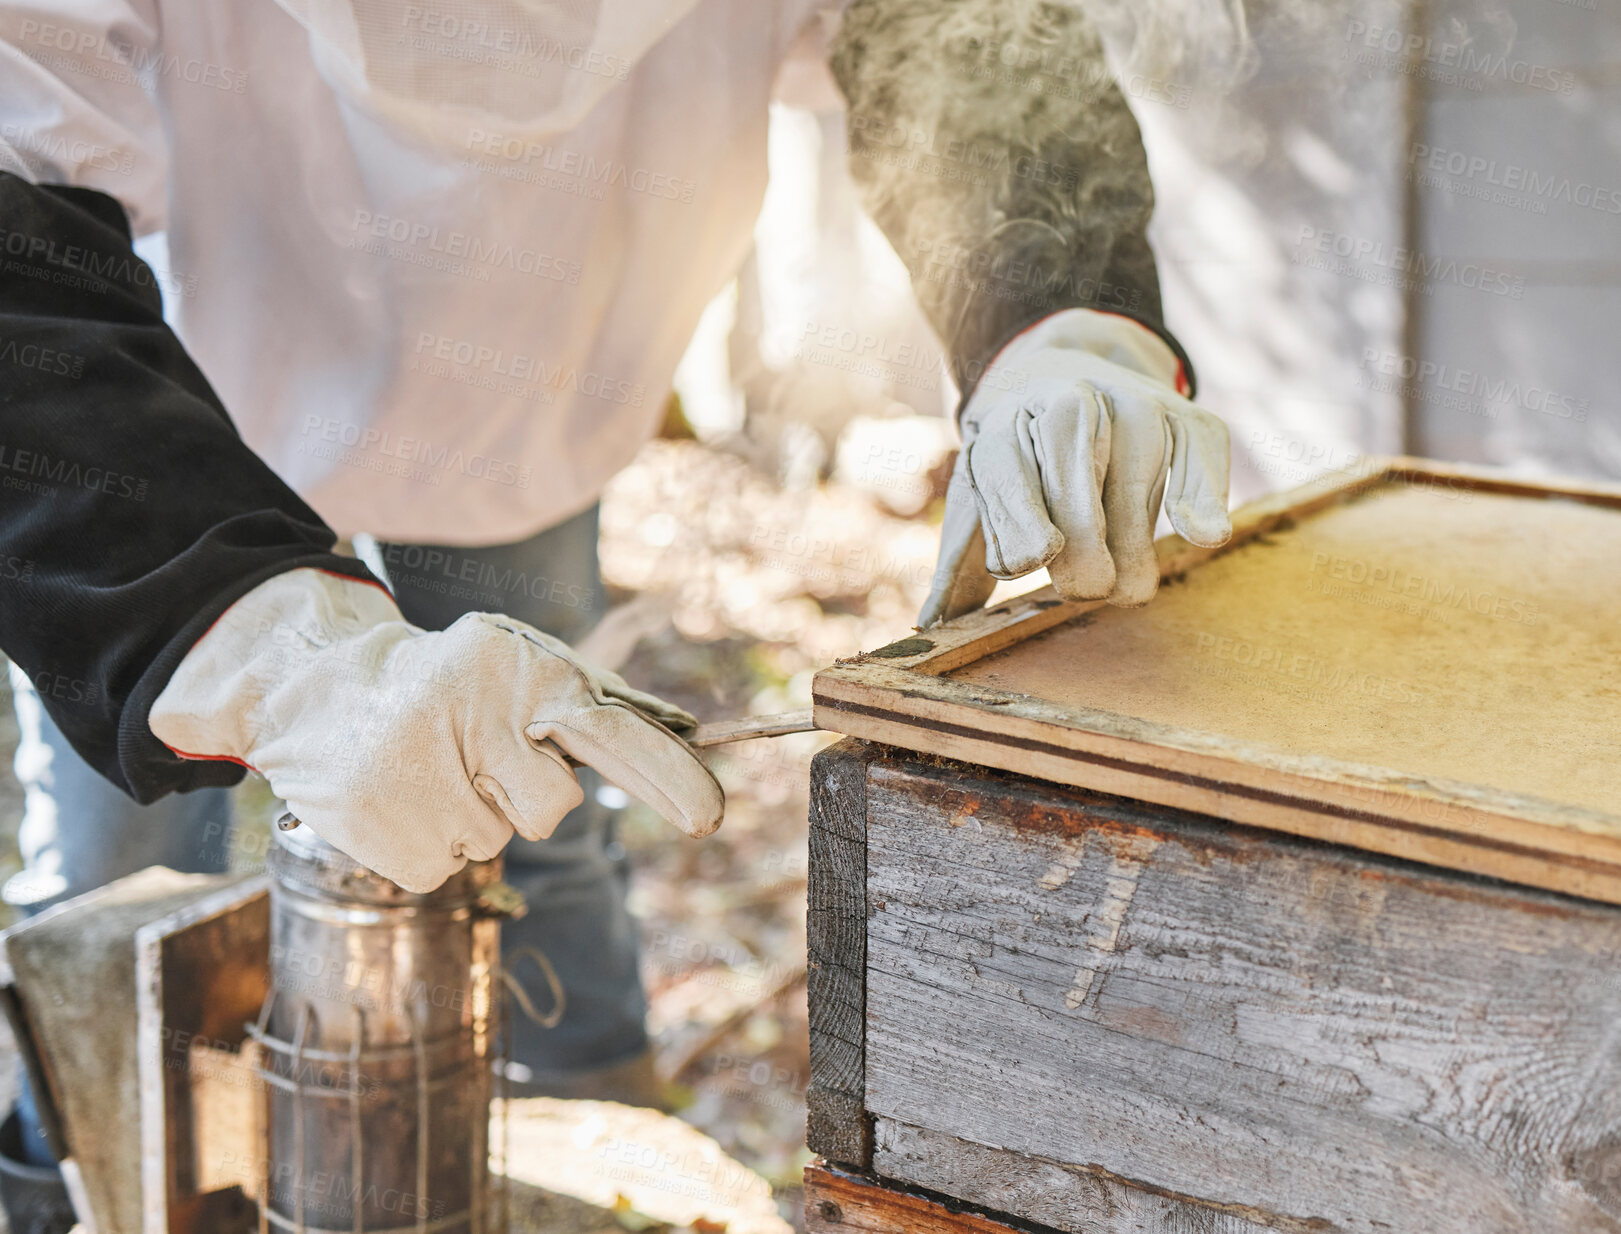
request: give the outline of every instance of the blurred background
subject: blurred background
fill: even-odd
[[[1203,403],[1232,428],[1235,503],[1331,470],[1355,470],[1367,453],[1407,452],[1587,479],[1621,477],[1621,96],[1621,12],[1611,0],[1434,0],[1311,4],[1257,0],[1245,8],[1253,49],[1247,73],[1206,71],[1194,57],[1121,69],[1144,134],[1159,200],[1154,232],[1169,324],[1196,361]],[[805,706],[817,667],[908,634],[932,570],[957,397],[898,259],[858,207],[848,174],[839,98],[817,56],[825,25],[785,73],[770,133],[771,185],[751,256],[735,282],[712,303],[682,365],[664,431],[608,489],[602,519],[604,569],[616,603],[589,649],[631,679],[709,719]],[[730,799],[725,827],[702,845],[685,841],[637,806],[621,839],[633,855],[658,1064],[677,1112],[774,1185],[784,1217],[796,1223],[808,1059],[804,999],[807,761],[825,740],[814,735],[728,747],[712,759]],[[0,709],[0,878],[14,871],[22,795],[9,771],[16,734],[8,698]],[[236,864],[251,869],[262,856],[269,799],[261,781],[243,785]],[[660,1228],[646,1215],[579,1210],[578,1230]],[[1062,88],[1012,55],[1001,69],[1032,90]]]

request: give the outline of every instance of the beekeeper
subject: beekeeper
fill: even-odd
[[[551,957],[571,998],[564,1025],[515,1044],[515,1059],[546,1075],[601,1068],[646,1054],[635,944],[608,818],[622,788],[695,837],[721,822],[721,789],[675,734],[691,717],[582,662],[568,649],[602,613],[594,511],[603,486],[656,429],[673,371],[703,308],[745,257],[766,179],[767,109],[780,66],[822,0],[159,0],[44,0],[0,6],[0,628],[23,682],[26,869],[9,894],[36,908],[154,861],[193,870],[223,861],[224,790],[251,768],[319,835],[414,891],[502,850],[534,909],[508,936]],[[848,106],[853,171],[870,212],[906,263],[964,396],[938,570],[922,625],[980,605],[995,582],[1047,567],[1062,595],[1145,604],[1158,584],[1151,536],[1160,506],[1189,541],[1212,546],[1228,536],[1226,430],[1192,403],[1192,367],[1165,327],[1147,229],[1153,201],[1140,135],[1081,8],[1054,0],[853,0],[833,47],[832,67]],[[334,550],[335,534],[376,536],[388,579]],[[168,273],[137,260],[131,238],[167,232]]]

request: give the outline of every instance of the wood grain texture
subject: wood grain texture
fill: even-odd
[[[1004,1234],[1021,1229],[972,1212],[957,1211],[927,1197],[884,1186],[872,1180],[812,1163],[804,1171],[806,1229],[811,1234]]]
[[[1049,586],[966,615],[869,653],[863,660],[875,659],[889,666],[935,676],[942,675],[1032,637],[1074,617],[1106,607],[1103,601],[1065,601]],[[1196,547],[1175,534],[1160,538],[1155,544],[1162,579],[1172,577],[1318,510],[1385,481],[1398,460],[1370,458],[1367,465],[1352,472],[1332,472],[1287,492],[1263,496],[1232,513],[1233,535],[1224,545],[1214,548]]]
[[[1175,1195],[1111,1175],[1106,1170],[1071,1165],[1036,1156],[1011,1153],[882,1118],[875,1126],[874,1170],[880,1175],[910,1178],[914,1185],[973,1196],[977,1205],[990,1211],[1020,1214],[1022,1219],[1057,1229],[1079,1229],[1091,1234],[1272,1234],[1321,1234],[1322,1224],[1279,1222],[1274,1214],[1245,1214],[1242,1210],[1218,1208],[1191,1197]]]
[[[871,749],[863,742],[845,741],[818,753],[812,761],[807,902],[807,982],[812,1078],[807,1090],[807,1141],[812,1150],[836,1162],[864,1169],[871,1156],[871,1125],[865,1109],[864,1029],[866,952],[866,761]]]
[[[8,929],[4,936],[4,959],[11,969],[71,1154],[81,1175],[87,1215],[101,1231],[133,1232],[143,1229],[142,1195],[141,1074],[137,1042],[140,998],[135,965],[136,937],[143,926],[220,891],[239,876],[183,874],[153,866],[55,906]]]
[[[134,936],[137,1059],[140,1093],[143,1234],[222,1234],[258,1226],[256,1206],[230,1182],[262,1170],[263,1144],[236,1119],[218,1117],[231,1105],[264,1106],[264,1087],[253,1078],[252,1061],[227,1056],[245,1045],[245,1024],[257,1018],[269,988],[269,876],[261,875],[237,880],[142,926]],[[227,1126],[239,1133],[228,1140],[221,1137]]]
[[[1072,1232],[1101,1229],[1100,1181],[1194,1202],[1214,1224],[1164,1228],[1309,1231],[1528,1234],[1621,1232],[1621,978],[1621,914],[1608,907],[1492,883],[1003,775],[895,754],[872,759],[866,780],[868,932],[866,1100],[883,1133],[874,1163],[886,1176],[983,1204],[996,1195],[1015,1212]],[[976,1162],[912,1151],[893,1134],[899,1124],[985,1148]],[[1008,1180],[993,1190],[998,1160]]]
[[[1621,589],[1621,495],[1534,486],[1403,461],[1375,477],[1308,488],[1240,510],[1233,544],[1192,558],[1170,536],[1159,547],[1169,586],[1143,611],[1067,605],[1042,592],[928,633],[932,650],[908,657],[866,657],[825,670],[815,682],[817,724],[824,728],[1410,859],[1621,903],[1621,760],[1612,756],[1616,699],[1621,698]]]
[[[1277,753],[1280,767],[1320,759],[1394,771],[1422,782],[1476,786],[1510,797],[1547,800],[1609,817],[1621,801],[1621,758],[1613,757],[1621,676],[1621,512],[1573,503],[1474,493],[1468,500],[1388,485],[1194,571],[1140,612],[1109,607],[962,668],[955,679],[1004,691],[1026,691],[1056,703],[1132,717],[1170,731],[1209,733]]]

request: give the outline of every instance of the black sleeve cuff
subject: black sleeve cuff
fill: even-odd
[[[182,759],[154,735],[149,726],[150,710],[187,654],[233,604],[260,584],[283,572],[307,567],[368,582],[379,582],[360,560],[331,553],[314,553],[265,561],[252,572],[240,576],[193,615],[167,643],[137,681],[124,706],[119,725],[117,756],[126,789],[141,804],[148,804],[169,793],[235,785],[245,776],[244,765],[227,759]]]
[[[334,554],[334,532],[241,440],[213,389],[164,321],[156,278],[132,250],[128,220],[117,200],[89,189],[37,185],[0,171],[0,579],[0,644],[39,689],[42,704],[78,753],[95,769],[144,804],[168,792],[236,782],[242,770],[227,762],[183,760],[164,747],[148,729],[150,707],[185,654],[229,605],[267,577],[308,565],[356,578],[371,578],[359,561]]]

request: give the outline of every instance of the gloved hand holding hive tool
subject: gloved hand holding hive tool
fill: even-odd
[[[1102,599],[1126,607],[1146,604],[1158,588],[1159,571],[1152,537],[1162,499],[1174,529],[1193,544],[1213,548],[1232,535],[1227,507],[1229,448],[1226,426],[1178,392],[1180,361],[1162,339],[1132,319],[1076,308],[1048,317],[1018,336],[998,354],[960,416],[963,443],[949,485],[939,564],[918,625],[927,626],[978,608],[988,599],[997,579],[1014,579],[1046,565],[1057,593],[1069,599]]]
[[[651,0],[633,5],[481,3],[430,13],[403,0],[234,5],[216,22],[180,0],[114,1],[68,16],[0,2],[0,148],[0,326],[17,359],[0,379],[0,638],[18,688],[24,868],[0,887],[7,904],[34,913],[152,864],[211,874],[230,867],[231,789],[250,765],[320,837],[413,892],[436,888],[469,861],[500,855],[529,912],[502,934],[509,955],[543,949],[569,992],[567,1015],[544,1033],[515,1020],[511,1055],[540,1091],[602,1096],[610,1073],[653,1078],[624,847],[613,837],[624,788],[693,836],[719,824],[723,794],[682,733],[692,717],[583,664],[571,650],[605,612],[596,510],[609,482],[659,430],[678,364],[714,293],[744,267],[768,177],[765,131],[773,98],[829,68],[846,105],[849,171],[864,208],[902,262],[962,399],[962,439],[925,626],[983,604],[995,582],[1047,567],[1062,596],[1144,604],[1158,584],[1152,534],[1162,497],[1177,531],[1206,546],[1226,537],[1226,430],[1194,405],[1193,366],[1167,324],[1148,232],[1155,200],[1142,138],[1088,5],[972,0]],[[1022,73],[985,72],[987,49],[1046,48],[1085,89],[1031,90]],[[134,63],[210,65],[235,87],[215,90],[180,73],[106,74],[105,48]],[[490,30],[514,35],[510,70],[468,51]],[[337,538],[372,536],[389,590]],[[133,245],[162,233],[170,269],[149,268]]]
[[[152,732],[184,758],[228,758],[261,772],[293,813],[336,847],[410,891],[430,892],[470,860],[494,859],[514,835],[544,840],[583,796],[565,754],[594,768],[692,837],[708,835],[721,823],[723,793],[710,771],[672,730],[696,724],[687,712],[630,687],[617,674],[585,665],[562,642],[512,618],[470,613],[442,632],[426,632],[405,622],[391,596],[374,584],[300,568],[269,579],[233,605],[185,657],[150,712]]]

